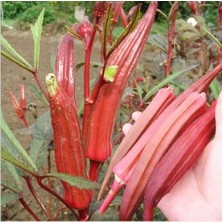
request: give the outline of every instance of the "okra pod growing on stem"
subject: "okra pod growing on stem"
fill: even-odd
[[[73,37],[68,34],[65,34],[60,41],[57,53],[55,64],[55,71],[57,80],[59,85],[67,94],[71,99],[75,101],[74,94],[74,69],[75,61],[74,46]]]
[[[128,35],[120,44],[109,57],[105,67],[114,66],[118,66],[113,82],[105,84],[102,86],[99,92],[98,97],[91,110],[88,135],[86,147],[86,153],[87,157],[91,160],[91,171],[96,172],[94,165],[98,167],[100,163],[106,161],[110,157],[112,150],[111,141],[112,131],[115,119],[116,114],[125,86],[135,67],[142,51],[143,47],[147,40],[152,24],[154,20],[157,7],[157,2],[151,2],[149,8],[142,19],[139,22],[133,32]],[[91,179],[98,177],[91,174]]]
[[[87,178],[86,169],[86,161],[81,144],[80,129],[76,108],[73,101],[66,93],[58,84],[56,78],[54,74],[51,73],[47,75],[46,80],[47,88],[49,96],[49,100],[52,122],[54,138],[55,150],[55,157],[56,165],[58,172],[63,173],[69,174],[75,176],[79,176]],[[72,186],[65,182],[62,182],[64,189],[64,198],[69,205],[75,209],[82,210],[87,208],[91,200],[92,194],[90,190],[80,189]]]

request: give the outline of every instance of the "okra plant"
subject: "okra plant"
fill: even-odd
[[[132,76],[148,39],[158,8],[158,2],[151,2],[142,17],[140,12],[143,5],[139,4],[131,9],[128,15],[124,12],[123,7],[124,2],[94,2],[92,21],[86,16],[80,23],[66,28],[66,32],[60,41],[55,60],[55,73],[46,74],[44,85],[39,79],[40,43],[44,13],[43,9],[35,24],[31,26],[34,42],[34,64],[32,65],[15,50],[3,36],[1,36],[2,55],[28,72],[33,75],[39,88],[38,94],[48,105],[50,112],[38,117],[34,126],[48,131],[52,130],[55,164],[57,169],[51,169],[51,163],[46,167],[47,150],[50,146],[50,139],[40,144],[35,133],[30,136],[32,141],[29,151],[23,147],[13,134],[1,114],[2,144],[1,156],[2,160],[2,186],[11,192],[2,196],[2,203],[6,204],[16,198],[37,222],[42,218],[27,203],[23,190],[22,180],[24,180],[28,189],[48,220],[58,220],[61,210],[54,212],[49,211],[38,195],[33,181],[69,210],[75,220],[91,220],[95,212],[103,215],[122,188],[121,203],[118,203],[120,220],[131,220],[139,208],[143,209],[143,220],[152,220],[154,216],[154,210],[163,196],[167,194],[197,160],[214,134],[215,128],[215,115],[216,97],[220,91],[219,85],[215,78],[222,70],[221,56],[222,46],[218,39],[201,23],[194,27],[187,23],[188,27],[196,33],[200,32],[205,34],[194,41],[203,47],[206,34],[219,48],[217,57],[208,61],[200,78],[178,95],[174,91],[172,82],[177,77],[189,71],[196,69],[199,65],[192,65],[184,69],[180,69],[172,74],[173,44],[176,36],[180,36],[176,25],[177,21],[177,14],[180,6],[179,2],[173,3],[168,16],[161,12],[167,19],[168,24],[167,45],[167,58],[164,64],[163,80],[148,90],[141,87],[144,83],[144,76],[137,76],[132,84]],[[116,140],[115,121],[121,109],[121,104],[125,104],[131,112],[143,108],[143,113],[127,135]],[[75,96],[76,90],[75,83],[76,51],[74,46],[76,41],[81,41],[85,55],[83,71],[84,80],[83,95],[83,115],[79,115],[79,108]],[[26,128],[31,128],[26,118],[27,105],[25,99],[25,86],[23,82],[20,87],[20,103],[11,90],[9,93],[13,107]],[[90,83],[91,77],[92,51],[98,38],[100,39],[101,70],[92,87]],[[204,3],[197,3],[188,3],[194,17],[204,13]],[[112,31],[120,20],[124,27],[120,35],[114,38]],[[52,182],[56,179],[61,182],[62,191],[58,192]],[[210,84],[215,100],[211,104],[208,98]],[[124,93],[130,82],[132,90],[130,94],[124,97]],[[111,175],[114,174],[113,185],[109,184]],[[221,25],[221,3],[218,17]],[[135,103],[130,98],[136,97],[140,101]],[[188,47],[188,42],[183,42],[184,48]],[[200,53],[195,55],[198,61]],[[194,47],[190,42],[189,47]]]

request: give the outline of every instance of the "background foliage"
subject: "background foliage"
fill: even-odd
[[[30,2],[28,1],[13,1],[15,2],[4,1],[2,3],[3,13],[3,17],[6,23],[12,20],[18,26],[22,26],[22,23],[33,23],[37,18],[42,9],[45,8],[44,25],[62,20],[65,20],[66,23],[71,24],[75,22],[74,13],[76,6],[82,6],[86,8],[86,15],[92,15],[93,1],[72,1],[68,2],[60,1],[43,1],[45,2],[35,1]],[[213,24],[217,23],[217,18],[216,20],[217,12],[217,3],[213,2],[207,2],[205,9],[205,18],[207,22]],[[126,1],[124,4],[124,9],[127,13],[131,7],[139,3],[143,3],[142,12],[145,12],[149,2],[139,1]],[[179,13],[179,17],[186,19],[190,14],[190,10],[186,2],[181,2]],[[158,8],[166,14],[168,14],[172,4],[172,2],[168,2],[160,1]],[[157,12],[156,20],[159,22],[164,24],[165,18]],[[162,30],[165,31],[165,29]]]

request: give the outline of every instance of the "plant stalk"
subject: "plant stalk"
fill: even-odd
[[[176,18],[179,5],[177,1],[175,4],[176,4],[174,9],[172,10],[174,10],[172,14],[172,20],[171,25],[172,26],[168,25],[169,29],[168,34],[168,45],[167,60],[164,67],[165,67],[165,78],[168,77],[171,70],[171,66],[172,54],[173,56],[172,51],[172,46],[175,36],[175,32]],[[172,7],[174,7],[173,5]]]
[[[44,177],[38,177],[40,176],[36,177],[37,182],[41,188],[42,188],[51,194],[56,198],[62,202],[68,209],[70,209],[71,212],[77,217],[76,213],[75,212],[66,202],[62,197],[58,195],[55,191],[51,189],[47,186],[42,183],[42,179],[43,181]]]
[[[23,206],[30,214],[35,220],[36,221],[41,221],[38,217],[32,210],[29,206],[25,201],[24,198],[23,198],[21,193],[20,192],[21,196],[19,199],[20,202]]]
[[[24,178],[29,189],[35,199],[39,205],[42,209],[46,216],[47,216],[48,220],[51,220],[51,217],[47,211],[45,207],[41,201],[39,197],[35,191],[32,184],[32,178],[28,176],[23,176],[23,178]]]
[[[33,74],[36,81],[40,89],[44,95],[47,100],[48,100],[48,95],[46,91],[43,86],[38,77],[38,72],[36,71],[34,71]]]
[[[82,132],[82,136],[83,148],[85,144],[87,136],[87,129],[90,112],[91,105],[89,101],[90,91],[90,62],[92,50],[92,48],[96,33],[97,29],[97,23],[94,23],[91,37],[88,45],[86,50],[85,51],[85,57],[84,76],[84,108],[83,119]]]

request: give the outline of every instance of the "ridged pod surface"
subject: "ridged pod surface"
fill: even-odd
[[[79,176],[87,178],[86,169],[86,160],[84,156],[83,151],[81,144],[80,129],[76,108],[73,102],[63,89],[57,85],[57,81],[54,74],[48,74],[46,78],[46,82],[49,95],[49,100],[52,122],[54,140],[55,148],[55,157],[57,172],[69,174],[75,176]],[[62,182],[64,189],[64,198],[69,205],[75,209],[83,209],[87,208],[92,198],[92,194],[90,190],[79,189],[75,187],[71,186],[67,182]]]
[[[195,92],[202,92],[206,90],[213,79],[219,74],[222,69],[222,64],[218,64],[215,68],[211,70],[198,80],[190,86],[182,93],[165,109],[163,114],[162,115],[162,121],[179,105],[185,100],[190,93]],[[132,147],[133,143],[135,143],[135,141],[132,142],[131,137],[132,139],[135,137],[130,134],[130,137],[127,135],[122,142],[118,148],[111,161],[105,176],[101,189],[99,197],[100,198],[103,191],[104,190],[109,178],[111,175],[113,167],[121,160]],[[136,128],[137,124],[135,124],[131,130],[133,133],[133,130],[135,125]]]
[[[157,6],[157,2],[151,2],[149,8],[144,16],[137,25],[133,32],[129,36],[125,38],[110,56],[107,62],[107,67],[113,65],[118,66],[117,73],[116,73],[114,82],[105,84],[100,90],[98,97],[95,103],[92,108],[90,117],[88,137],[87,142],[86,149],[86,153],[87,157],[91,160],[102,162],[106,161],[110,156],[112,151],[111,146],[111,141],[112,131],[117,110],[126,84],[136,65],[145,43],[154,20]]]
[[[115,179],[110,191],[108,193],[99,210],[100,213],[104,213],[107,208],[117,193],[121,188],[125,184],[127,184],[129,178],[133,167],[138,159],[143,147],[145,146],[147,142],[146,138],[139,137],[152,123],[163,111],[173,100],[175,97],[171,88],[164,88],[159,90],[157,94],[149,105],[144,111],[129,132],[125,137],[121,143],[113,158],[115,158],[118,160],[119,156],[123,156],[131,146],[138,142],[137,139],[142,140],[139,147],[134,151],[137,151],[133,153],[133,159],[130,155],[130,159],[126,159],[126,161],[121,161],[114,166],[113,171],[115,175]],[[104,178],[100,193],[101,196],[103,190],[105,187],[107,180]],[[108,171],[110,169],[110,165],[109,167]]]
[[[203,151],[206,146],[210,141],[215,131],[215,109],[216,103],[214,103],[208,110],[199,117],[183,131],[183,132],[172,145],[169,150],[155,167],[148,181],[146,188],[144,210],[144,220],[153,220],[153,210],[157,205],[161,198],[166,195],[181,178],[190,167],[192,167]]]
[[[147,143],[140,156],[133,171],[131,176],[128,181],[123,197],[120,208],[120,220],[129,220],[133,215],[138,206],[141,202],[143,198],[144,192],[145,187],[150,176],[155,166],[159,161],[179,134],[181,132],[185,129],[185,127],[206,110],[206,99],[201,95],[197,93],[191,93],[170,115],[166,116],[164,122],[162,118],[165,112],[163,112],[159,117],[150,127],[148,130],[150,131],[149,136],[149,143]]]
[[[75,93],[74,82],[74,74],[75,58],[75,54],[73,37],[68,34],[65,34],[60,41],[58,48],[55,64],[55,72],[57,80],[59,85],[74,102],[75,102],[74,93]]]

